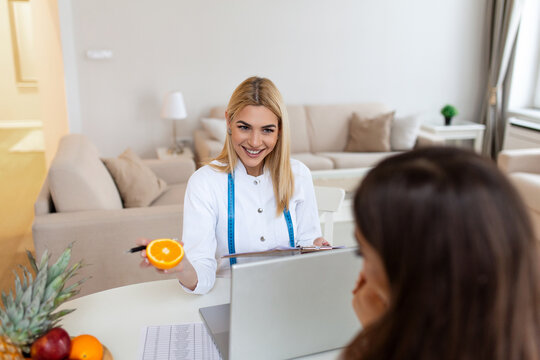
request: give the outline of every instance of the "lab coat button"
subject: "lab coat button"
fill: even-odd
[[[258,213],[262,213],[263,211],[263,209],[262,208],[258,208],[257,212],[258,210]]]
[[[255,180],[253,181],[254,185],[258,185],[259,184],[259,180]]]
[[[261,236],[260,239],[261,242],[264,242],[265,240],[264,236]]]

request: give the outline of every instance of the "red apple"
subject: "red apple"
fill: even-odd
[[[62,360],[68,358],[70,351],[71,341],[67,332],[61,328],[57,327],[52,329],[43,336],[37,339],[31,346],[31,360]]]

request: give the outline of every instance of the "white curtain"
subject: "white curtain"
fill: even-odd
[[[483,153],[494,158],[501,149],[504,136],[509,87],[509,81],[505,81],[510,75],[511,69],[509,65],[513,56],[523,5],[523,0],[491,0],[491,17],[490,50],[488,80],[482,108],[482,118],[486,128]]]

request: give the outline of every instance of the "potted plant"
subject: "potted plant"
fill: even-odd
[[[445,125],[448,126],[452,123],[451,122],[452,118],[458,114],[458,112],[457,110],[454,106],[450,105],[445,105],[441,110],[441,114],[444,116],[445,120]]]

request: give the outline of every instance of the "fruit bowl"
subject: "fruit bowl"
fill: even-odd
[[[103,356],[102,360],[114,360],[113,356],[112,355],[108,348],[104,345],[103,346]]]

